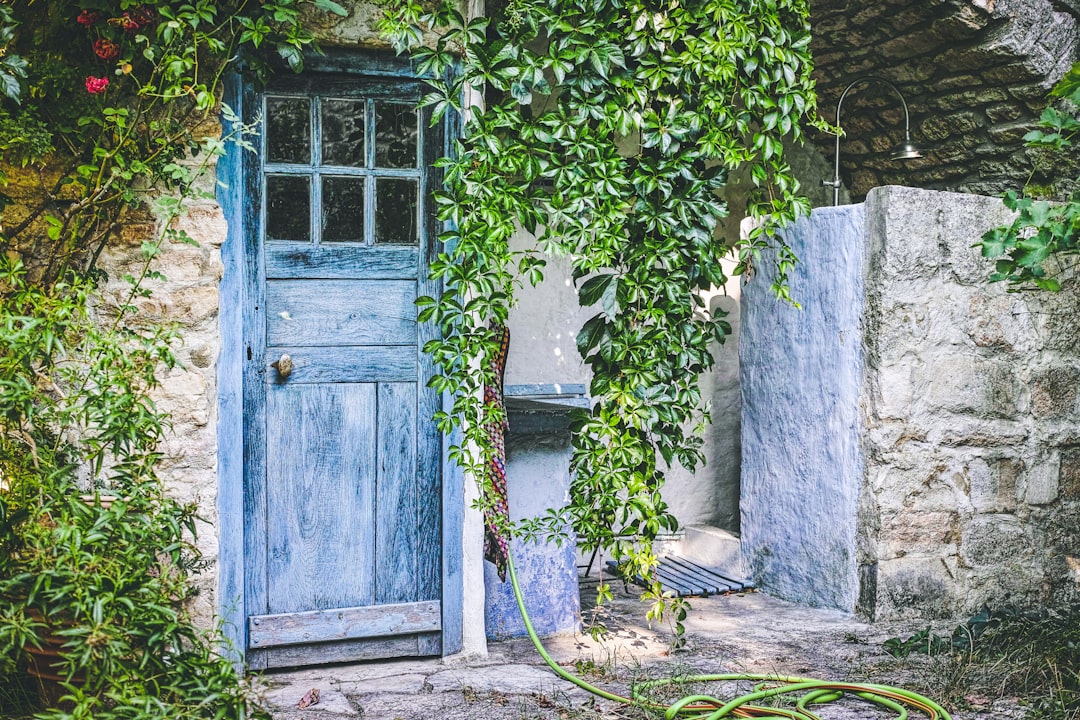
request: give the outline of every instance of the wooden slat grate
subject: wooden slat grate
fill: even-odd
[[[749,581],[737,578],[725,570],[705,566],[677,556],[660,557],[656,573],[664,590],[674,593],[678,597],[705,596],[750,590],[754,587]],[[608,560],[609,573],[615,574],[616,563]],[[634,579],[635,584],[645,586],[643,580],[639,577]]]

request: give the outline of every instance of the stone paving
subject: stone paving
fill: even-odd
[[[554,658],[567,669],[604,688],[624,694],[633,680],[686,674],[732,672],[791,674],[828,679],[935,687],[943,668],[933,664],[896,662],[881,649],[887,637],[912,632],[916,627],[893,624],[868,625],[835,611],[803,608],[757,593],[693,599],[687,623],[688,647],[673,653],[669,647],[670,634],[644,624],[644,608],[633,595],[616,588],[616,597],[604,614],[611,635],[597,643],[586,634],[547,638],[545,643]],[[275,720],[411,720],[415,718],[438,718],[442,720],[607,720],[654,717],[637,709],[595,697],[552,674],[526,639],[490,644],[487,657],[392,661],[333,666],[265,674],[265,698]],[[954,720],[1019,716],[1014,703],[971,698],[964,704],[976,709],[954,714]],[[822,714],[825,720],[850,720],[887,717],[862,705],[836,704]],[[319,689],[319,701],[302,710],[296,706],[313,689]],[[731,687],[720,690],[727,696],[736,690]]]

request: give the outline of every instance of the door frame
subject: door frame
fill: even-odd
[[[256,358],[251,351],[250,327],[254,320],[252,288],[261,283],[262,259],[257,232],[260,208],[245,200],[260,195],[251,191],[260,178],[259,155],[229,141],[217,163],[217,198],[227,222],[227,232],[221,251],[223,273],[219,288],[220,353],[218,358],[217,493],[218,569],[216,607],[232,660],[243,663],[248,642],[245,591],[252,569],[245,548],[245,461],[251,454],[244,425],[246,385],[254,374],[249,367]],[[440,435],[442,490],[442,560],[442,655],[453,654],[462,650],[464,589],[462,536],[466,509],[463,473],[447,456],[452,439]],[[305,57],[305,72],[410,80],[419,77],[409,62],[389,54],[337,49]],[[226,79],[223,101],[239,119],[257,105],[258,95],[241,67]],[[448,112],[441,122],[443,134],[441,156],[449,155],[460,132],[460,117]],[[438,224],[428,224],[435,232],[428,232],[429,257],[436,251]],[[431,189],[441,187],[441,169],[429,168]],[[234,124],[223,117],[223,137],[236,131]],[[421,334],[420,345],[428,338]]]

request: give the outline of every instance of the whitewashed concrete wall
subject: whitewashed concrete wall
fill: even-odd
[[[817,212],[790,233],[810,275],[792,287],[804,310],[779,305],[767,295],[768,278],[760,276],[744,289],[743,374],[743,539],[745,556],[763,588],[800,601],[858,612],[870,618],[962,616],[985,603],[1059,603],[1077,597],[1076,559],[1080,550],[1080,301],[1075,288],[1056,294],[1010,294],[1004,286],[985,282],[992,266],[972,246],[985,230],[1009,218],[998,199],[895,187],[872,189],[864,205]],[[771,373],[798,376],[806,383],[840,389],[834,395],[762,382]],[[806,533],[819,513],[839,519],[830,533]],[[844,288],[855,293],[848,308],[833,308]],[[847,216],[856,227],[836,228],[837,214]],[[847,262],[848,254],[862,252],[861,262]],[[827,448],[843,448],[843,463]],[[837,381],[855,371],[857,383]]]
[[[740,346],[742,379],[742,545],[744,565],[759,586],[782,597],[815,605],[852,610],[857,597],[856,522],[863,465],[857,406],[863,369],[860,335],[864,292],[862,272],[865,250],[861,238],[864,225],[864,207],[859,205],[820,209],[784,234],[801,260],[790,278],[791,291],[803,308],[778,304],[770,290],[772,269],[765,261],[743,290],[743,326]]]

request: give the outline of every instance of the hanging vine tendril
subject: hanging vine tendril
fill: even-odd
[[[678,525],[661,496],[666,467],[676,462],[692,471],[703,462],[701,430],[709,418],[698,380],[714,364],[710,348],[732,331],[722,315],[708,313],[700,294],[729,280],[721,261],[734,255],[739,274],[767,244],[780,246],[777,294],[788,299],[784,276],[796,259],[774,230],[810,209],[784,156],[784,139],[800,141],[804,125],[818,122],[811,71],[809,13],[806,0],[511,0],[483,17],[467,18],[449,1],[428,7],[414,0],[388,0],[381,28],[400,52],[408,52],[432,88],[421,104],[432,107],[436,121],[447,112],[462,112],[467,120],[452,157],[441,160],[447,182],[435,200],[446,229],[432,275],[443,283],[443,295],[419,300],[421,320],[438,323],[442,336],[425,346],[440,370],[434,385],[455,400],[438,418],[442,431],[463,431],[450,456],[483,485],[493,450],[484,429],[502,409],[482,401],[499,338],[490,328],[506,323],[517,283],[541,281],[546,256],[569,256],[581,305],[598,307],[576,340],[591,374],[592,408],[574,417],[571,504],[516,528],[529,535],[574,531],[583,550],[605,549],[629,575],[653,576],[652,539]],[[721,196],[729,171],[746,166],[755,184],[746,213],[760,221],[748,238],[732,248],[717,240],[717,227],[727,210]],[[536,239],[528,250],[511,251],[508,240],[522,227]],[[659,617],[668,605],[656,582],[646,596],[655,602],[649,615]],[[463,98],[480,94],[484,105],[464,109]]]

